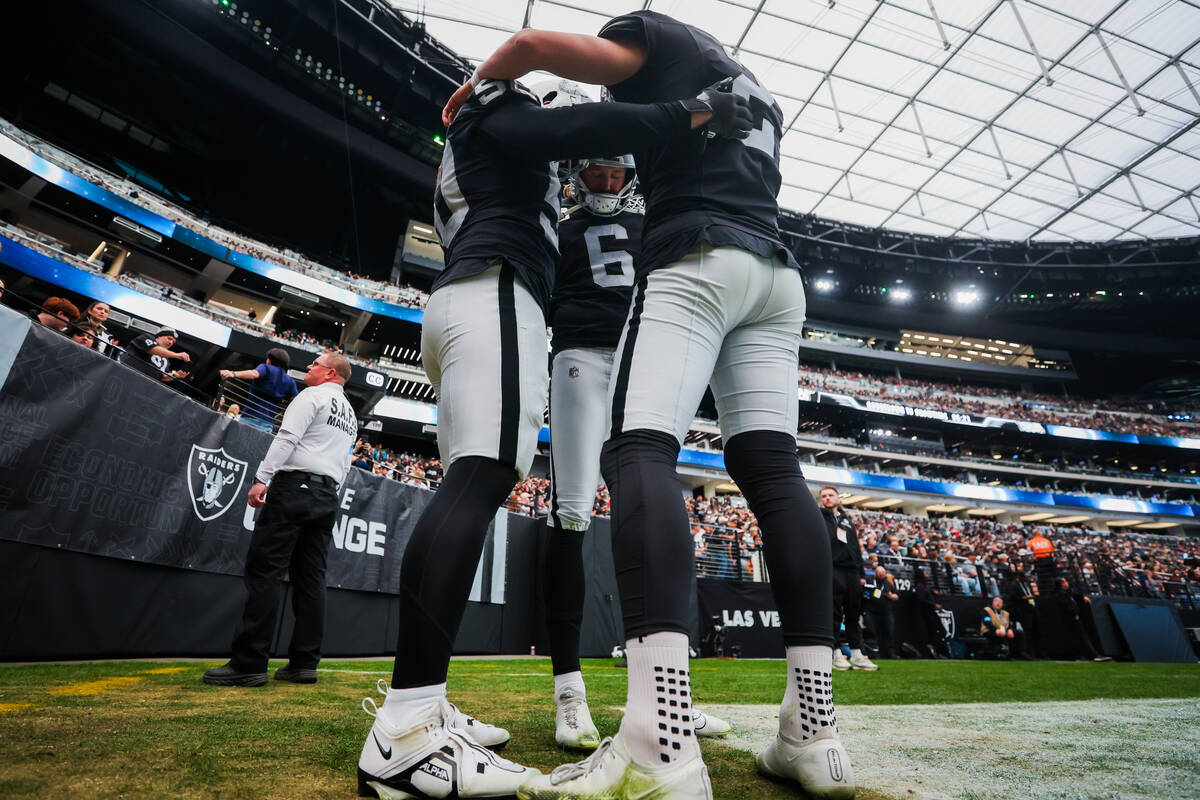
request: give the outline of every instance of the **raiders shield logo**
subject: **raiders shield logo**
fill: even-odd
[[[188,463],[188,479],[189,493],[195,514],[202,521],[209,521],[225,513],[239,496],[247,470],[247,462],[233,457],[222,448],[218,449],[204,448],[193,444]]]
[[[943,628],[945,631],[945,638],[948,640],[954,638],[955,634],[955,618],[953,612],[944,608],[936,612]]]

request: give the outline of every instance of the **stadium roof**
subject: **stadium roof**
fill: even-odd
[[[775,95],[784,113],[782,208],[866,226],[971,238],[1108,241],[1113,239],[1191,236],[1200,232],[1200,0],[635,0],[572,0],[393,0],[396,9],[425,21],[429,33],[466,58],[479,62],[512,32],[524,26],[594,34],[608,17],[642,6],[670,14],[716,35]]]

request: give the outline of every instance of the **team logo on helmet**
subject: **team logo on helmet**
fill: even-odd
[[[201,521],[209,521],[220,516],[228,510],[239,496],[247,470],[247,462],[229,455],[224,449],[206,448],[193,444],[188,463],[188,479],[189,493],[194,511]]]

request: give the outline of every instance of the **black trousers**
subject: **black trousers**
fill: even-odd
[[[835,566],[833,570],[833,621],[835,637],[840,639],[839,629],[844,619],[846,638],[851,649],[862,649],[863,641],[860,620],[862,601],[861,569],[846,569]]]
[[[880,656],[888,658],[897,658],[895,635],[895,623],[894,616],[890,607],[885,611],[873,607],[868,609],[868,616],[871,626],[876,638],[876,643]]]
[[[296,668],[313,669],[319,663],[325,616],[325,577],[328,549],[339,499],[334,485],[303,479],[298,473],[280,472],[272,480],[265,504],[255,527],[245,567],[244,582],[248,595],[241,622],[233,640],[231,664],[237,669],[246,672],[264,672],[267,668],[270,647],[276,630],[285,574],[289,575],[292,584],[295,625],[289,649],[289,663]]]

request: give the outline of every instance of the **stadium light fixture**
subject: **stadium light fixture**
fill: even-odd
[[[834,287],[834,283],[831,279],[825,278],[819,278],[814,283],[814,287],[818,292],[827,293],[831,291]]]
[[[969,308],[979,304],[981,297],[980,292],[973,286],[957,289],[951,293],[951,301],[953,305],[962,308]]]
[[[903,286],[897,286],[888,293],[891,301],[897,303],[904,303],[909,302],[912,298],[912,290]]]

